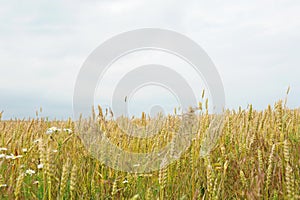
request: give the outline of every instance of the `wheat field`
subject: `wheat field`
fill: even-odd
[[[210,136],[206,134],[213,116],[207,112],[207,105],[203,106],[199,103],[198,112],[196,113],[199,126],[195,126],[196,136],[187,151],[177,160],[166,167],[151,173],[131,173],[114,170],[91,156],[83,144],[76,129],[75,122],[70,119],[65,121],[53,120],[37,116],[33,119],[0,120],[0,199],[145,199],[149,200],[156,199],[300,199],[300,110],[287,108],[284,101],[278,101],[272,106],[268,106],[265,110],[255,111],[250,104],[246,109],[226,110],[224,118],[224,125],[218,137],[212,141],[213,145],[205,148]],[[107,117],[100,107],[94,113],[94,117],[99,118],[97,123],[110,140],[126,150],[142,152],[161,147],[170,142],[173,132],[163,127],[158,134],[150,139],[132,139],[126,143],[118,142],[122,133],[116,126],[114,121]],[[174,115],[167,118],[165,125],[171,127],[175,130],[179,119]],[[152,120],[144,115],[140,119],[136,118],[134,122],[140,126],[144,126]]]

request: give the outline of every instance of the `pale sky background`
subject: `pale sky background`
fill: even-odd
[[[226,104],[228,108],[246,107],[250,102],[258,109],[262,109],[280,99],[285,97],[286,90],[290,85],[291,89],[289,96],[288,105],[293,108],[300,106],[300,10],[300,0],[253,0],[249,1],[231,0],[226,1],[216,0],[205,1],[193,0],[186,1],[156,0],[148,1],[144,0],[60,1],[19,1],[15,0],[7,1],[1,0],[0,6],[0,111],[4,109],[4,118],[35,116],[35,111],[43,106],[43,116],[55,117],[61,119],[72,115],[72,100],[75,81],[81,66],[90,53],[104,41],[117,34],[139,28],[158,28],[174,30],[187,36],[202,46],[215,64],[223,81],[226,97]]]

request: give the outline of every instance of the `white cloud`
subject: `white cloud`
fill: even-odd
[[[74,84],[81,65],[94,48],[107,39],[121,32],[139,28],[150,27],[171,29],[186,35],[200,44],[214,61],[224,82],[228,107],[246,106],[247,103],[253,103],[258,108],[263,108],[268,104],[284,96],[286,88],[290,85],[292,90],[289,99],[289,105],[293,107],[299,106],[298,95],[300,91],[299,76],[300,72],[298,55],[300,38],[300,2],[295,0],[283,0],[275,1],[267,0],[239,1],[235,0],[227,1],[173,1],[117,0],[105,1],[45,1],[37,3],[36,1],[13,1],[1,2],[0,11],[0,93],[6,98],[0,98],[0,110],[4,108],[6,117],[15,116],[25,117],[32,114],[33,104],[37,106],[46,106],[48,110],[53,110],[50,115],[63,117],[65,113],[72,113],[72,96]],[[16,111],[17,103],[23,105]],[[67,107],[64,111],[61,107]]]

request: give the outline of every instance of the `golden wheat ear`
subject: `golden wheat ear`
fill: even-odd
[[[4,111],[1,111],[0,114],[0,121],[1,121]]]
[[[203,139],[201,143],[200,153],[200,157],[204,157],[210,154],[210,152],[214,149],[217,144],[217,143],[223,132],[224,125],[225,121],[225,115],[223,114],[219,114],[221,115],[215,115],[211,121],[208,128],[205,132],[204,138]]]
[[[59,199],[64,199],[64,195],[67,187],[67,183],[69,178],[69,171],[70,165],[68,159],[63,165],[62,173],[61,177],[60,184]]]
[[[77,182],[77,175],[78,167],[74,164],[71,171],[70,186],[70,199],[76,199],[76,192],[77,186],[76,188]]]

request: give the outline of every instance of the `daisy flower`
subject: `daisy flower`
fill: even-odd
[[[46,132],[46,134],[51,134],[56,133],[61,131],[62,130],[56,127],[50,127],[52,128],[48,128]]]
[[[28,169],[28,171],[27,169],[25,173],[31,176],[36,173],[35,172],[35,171],[31,169]]]
[[[69,133],[70,135],[73,131],[70,129],[64,128],[63,131]]]

